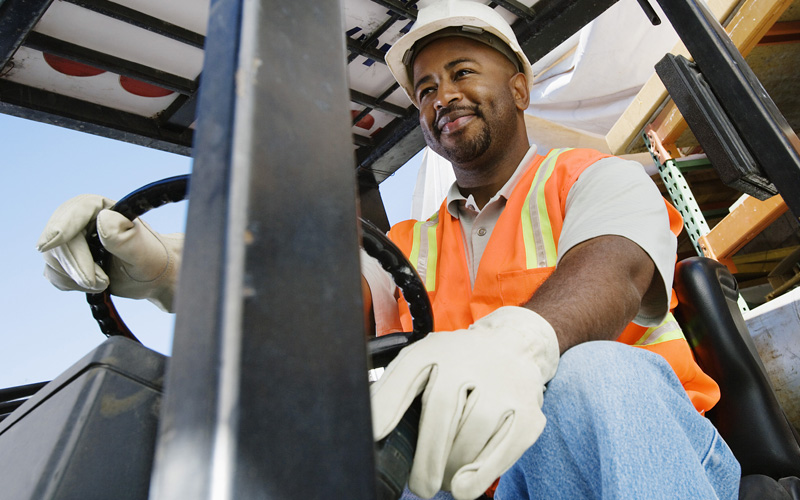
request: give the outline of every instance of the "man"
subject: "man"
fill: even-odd
[[[386,54],[389,67],[420,112],[420,123],[429,146],[452,162],[457,180],[439,212],[427,221],[409,221],[396,225],[389,234],[415,265],[430,292],[437,331],[403,351],[372,388],[373,421],[376,440],[390,433],[417,394],[424,399],[418,441],[407,496],[440,497],[477,498],[499,478],[495,498],[735,498],[739,479],[738,465],[712,425],[700,413],[715,404],[719,390],[693,362],[688,347],[668,314],[675,249],[674,217],[640,166],[588,150],[557,150],[541,155],[528,144],[523,113],[528,106],[532,69],[507,23],[492,8],[473,2],[441,1],[421,9],[415,26]],[[97,290],[112,284],[113,293],[150,299],[168,310],[180,251],[180,241],[154,233],[140,221],[131,223],[106,210],[108,201],[98,196],[73,199],[55,213],[38,243],[47,261],[46,275],[59,288]],[[388,333],[409,319],[404,305],[396,306],[391,289],[366,265],[377,329]],[[110,278],[91,264],[80,231],[95,216],[102,241],[121,263]]]
[[[669,229],[681,230],[679,220],[640,167],[590,151],[555,150],[542,157],[528,145],[523,112],[528,106],[533,71],[507,23],[490,7],[470,2],[446,1],[421,9],[414,29],[391,48],[385,60],[420,113],[420,123],[428,146],[452,162],[457,181],[437,214],[427,221],[398,223],[389,233],[422,274],[432,301],[437,332],[403,352],[373,387],[373,422],[377,439],[389,433],[416,394],[424,395],[419,441],[409,484],[412,491],[427,498],[443,487],[459,498],[475,498],[500,475],[497,498],[580,498],[589,496],[639,498],[707,498],[736,496],[739,467],[711,425],[697,412],[710,408],[719,397],[716,385],[695,365],[685,340],[668,312],[676,242]],[[391,310],[376,302],[378,329],[393,330]],[[597,341],[615,339],[644,349]],[[716,471],[703,466],[711,462],[727,464]]]

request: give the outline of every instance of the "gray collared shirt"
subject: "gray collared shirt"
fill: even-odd
[[[536,145],[532,145],[512,175],[502,188],[490,199],[482,209],[478,208],[472,195],[466,199],[461,193],[456,183],[452,185],[447,195],[447,209],[451,216],[460,220],[470,276],[471,284],[474,286],[479,264],[493,230],[513,191],[537,151]]]

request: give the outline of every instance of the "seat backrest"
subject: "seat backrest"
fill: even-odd
[[[679,262],[676,268],[674,288],[680,304],[674,313],[682,327],[699,365],[720,385],[721,401],[707,414],[742,465],[742,475],[762,474],[776,478],[800,475],[800,447],[797,433],[788,421],[777,400],[737,303],[738,291],[736,280],[724,265],[705,257],[694,257]]]

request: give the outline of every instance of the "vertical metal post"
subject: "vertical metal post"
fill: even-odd
[[[151,495],[155,499],[214,498],[375,498],[374,472],[358,257],[355,168],[350,133],[342,12],[338,1],[218,0],[212,4],[200,101],[196,158],[190,194],[189,218],[179,294],[173,359],[169,372]]]
[[[800,218],[800,141],[717,20],[702,1],[692,0],[658,0],[661,7],[692,56],[732,122],[758,163],[779,191],[795,216]]]
[[[183,258],[176,300],[176,321],[171,360],[168,367],[149,498],[161,500],[184,498],[206,499],[210,497],[216,422],[221,418],[218,412],[221,356],[221,335],[224,299],[227,229],[235,92],[235,81],[239,44],[242,0],[212,0],[204,56],[204,66],[199,95],[192,176],[189,189],[189,202]]]

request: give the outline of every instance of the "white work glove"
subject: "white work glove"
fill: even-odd
[[[132,222],[120,214],[106,209],[113,205],[113,201],[98,195],[82,195],[69,200],[57,208],[48,222],[37,243],[37,249],[44,254],[45,264],[44,275],[53,285],[62,290],[75,290],[98,293],[109,287],[112,294],[123,297],[149,300],[165,311],[172,311],[174,292],[177,282],[183,239],[182,233],[162,235],[152,230],[148,225],[138,218]],[[85,238],[87,223],[96,218],[100,242],[113,256],[109,275],[94,262]]]
[[[559,358],[558,340],[552,326],[537,313],[521,307],[502,307],[476,322],[467,329],[450,332],[436,332],[402,350],[371,389],[374,440],[380,440],[393,430],[414,398],[423,392],[418,441],[408,485],[412,492],[424,498],[430,498],[441,489],[450,491],[457,500],[476,499],[503,473],[511,467],[536,440],[544,428],[546,419],[541,410],[544,386],[555,374]]]

